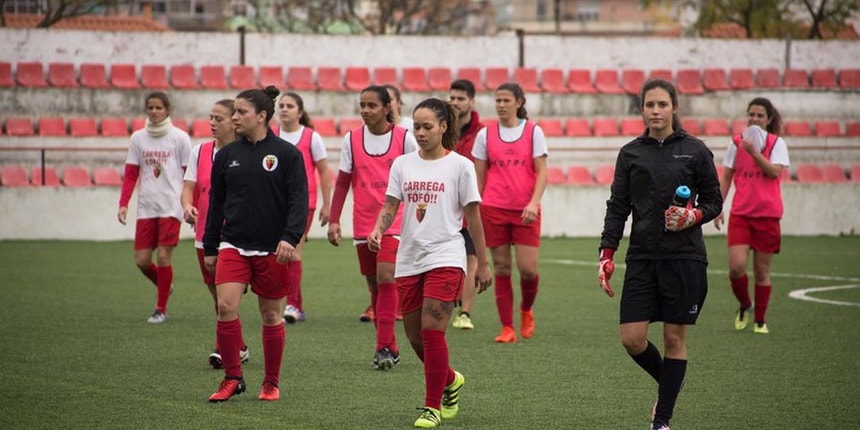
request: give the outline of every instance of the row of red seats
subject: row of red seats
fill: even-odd
[[[88,168],[80,166],[64,168],[62,172],[62,179],[54,167],[46,167],[43,172],[42,167],[34,167],[29,179],[26,168],[19,166],[5,166],[0,169],[0,185],[21,187],[33,185],[38,186],[43,185],[42,179],[44,175],[44,186],[90,187],[95,185],[100,186],[120,186],[122,181],[119,171],[113,168],[105,167],[93,169],[92,177]]]
[[[58,117],[39,118],[35,124],[29,117],[12,117],[6,119],[3,132],[10,136],[28,136],[115,137],[129,136],[130,132],[142,129],[146,122],[141,118],[132,119],[130,124],[125,118],[72,118],[67,121]],[[557,118],[537,119],[547,137],[626,136],[635,136],[641,134],[644,129],[643,120],[638,117],[627,117],[622,119],[610,118],[577,118],[561,119]],[[799,137],[817,136],[819,137],[860,136],[860,121],[846,121],[844,126],[837,120],[816,120],[812,122],[804,120],[794,120],[785,122],[783,135]],[[719,118],[708,118],[703,120],[696,118],[683,118],[682,125],[689,134],[707,136],[724,136],[739,133],[748,126],[746,120],[737,120],[731,121]],[[337,120],[325,117],[313,118],[314,128],[324,137],[339,136],[362,125],[361,118],[341,118]],[[211,132],[208,119],[204,118],[193,119],[190,123],[183,118],[175,118],[173,122],[175,126],[189,133],[194,137],[211,137]]]
[[[834,163],[825,164],[820,166],[812,163],[802,163],[797,166],[793,179],[789,169],[782,170],[781,178],[784,182],[795,181],[801,183],[842,183],[851,181],[860,183],[860,163],[854,163],[848,173],[841,165]],[[553,166],[548,167],[548,176],[547,180],[549,184],[561,185],[565,184],[572,185],[607,185],[612,183],[615,171],[615,167],[611,165],[600,165],[595,168],[593,173],[587,166],[572,166],[565,168]],[[722,176],[723,166],[717,165],[718,174]]]
[[[410,92],[447,91],[453,78],[470,79],[479,91],[493,90],[504,82],[515,81],[527,92],[534,93],[637,94],[646,78],[659,77],[675,82],[681,94],[703,94],[708,91],[759,89],[835,89],[860,90],[860,69],[817,69],[810,71],[803,69],[788,69],[782,73],[774,67],[756,70],[744,68],[726,70],[721,68],[680,69],[675,73],[668,69],[643,70],[639,69],[599,69],[593,72],[587,69],[571,69],[566,72],[560,68],[516,68],[512,71],[505,67],[463,67],[454,72],[448,67],[406,67],[399,70],[393,67],[349,67],[317,67],[315,75],[311,67],[292,66],[285,71],[282,66],[232,66],[212,65],[200,66],[199,70],[190,64],[169,66],[149,64],[138,67],[133,64],[105,64],[84,63],[76,70],[73,63],[49,63],[46,74],[42,62],[18,62],[13,80],[12,63],[0,62],[0,87],[67,87],[134,89],[244,89],[270,85],[301,91],[358,91],[371,84],[394,84]]]

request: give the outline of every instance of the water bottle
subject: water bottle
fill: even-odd
[[[672,204],[673,206],[686,207],[691,196],[691,190],[685,185],[681,185],[676,188],[675,193],[673,197]]]

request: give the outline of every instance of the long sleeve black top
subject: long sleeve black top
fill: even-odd
[[[213,162],[211,178],[210,203],[203,243],[205,256],[217,255],[220,242],[226,242],[240,249],[272,252],[276,251],[278,242],[284,240],[296,247],[304,233],[308,215],[308,185],[302,155],[295,146],[277,137],[269,130],[265,138],[257,142],[251,142],[244,137],[218,151]]]
[[[647,260],[692,259],[706,262],[707,258],[701,225],[715,218],[722,211],[722,198],[712,153],[702,141],[681,131],[677,131],[662,142],[645,135],[640,136],[621,148],[616,163],[616,169],[606,212],[600,247],[617,249],[628,217],[632,210],[633,216],[629,247],[625,260]],[[699,224],[678,232],[667,231],[664,227],[664,212],[671,204],[676,186],[685,185],[691,189],[696,208],[702,210],[703,218]]]

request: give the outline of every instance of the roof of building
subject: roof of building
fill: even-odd
[[[703,37],[730,39],[746,39],[747,37],[745,29],[740,24],[727,22],[713,24],[709,29],[703,30],[701,33]],[[855,40],[860,39],[858,34],[853,25],[849,24],[847,26],[836,33],[824,27],[821,28],[821,32],[824,39]],[[806,31],[810,30],[808,25],[803,29]]]
[[[49,28],[56,29],[102,31],[140,32],[145,31],[171,31],[167,26],[142,16],[116,16],[94,15],[85,15],[75,17],[63,18]],[[39,22],[43,19],[43,15],[37,14],[6,14],[6,23],[8,28],[35,28]]]

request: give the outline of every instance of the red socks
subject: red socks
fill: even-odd
[[[263,326],[262,333],[262,339],[265,368],[265,374],[264,381],[268,381],[278,385],[285,344],[285,336],[284,324],[283,322],[275,326]]]
[[[157,267],[157,300],[156,309],[166,314],[166,307],[170,295],[170,291],[173,280],[173,273],[172,266],[164,266],[160,267]]]
[[[748,309],[751,305],[751,303],[748,288],[748,277],[745,273],[742,277],[736,279],[730,278],[731,287],[733,292],[739,303],[741,308]],[[756,307],[758,307],[758,303],[756,303]]]
[[[151,263],[149,267],[149,268],[144,269],[140,269],[143,274],[155,285],[157,286],[157,278],[158,274],[157,272],[157,268],[155,264]]]
[[[287,300],[287,304],[295,307],[300,310],[303,310],[302,303],[301,283],[302,277],[302,261],[290,261],[288,264],[287,279],[288,293]]]
[[[378,285],[375,309],[375,323],[377,332],[376,351],[384,347],[389,347],[394,354],[399,353],[396,343],[395,334],[395,316],[398,305],[398,297],[396,284],[393,281],[388,283],[382,283]]]
[[[425,406],[437,409],[441,409],[441,402],[445,387],[449,381],[453,381],[454,375],[453,371],[449,366],[449,354],[444,331],[436,330],[422,330],[422,339],[424,347],[425,395]]]
[[[531,310],[534,304],[538,290],[539,276],[535,276],[535,278],[531,280],[520,279],[520,284],[522,292],[522,301],[520,307],[521,311],[527,311]]]
[[[242,377],[242,372],[239,355],[242,329],[240,320],[238,318],[234,320],[225,322],[218,320],[216,330],[217,342],[219,346],[226,377],[232,377],[237,378]],[[264,341],[264,355],[265,353],[265,339]]]
[[[764,323],[766,311],[769,304],[769,299],[771,295],[772,287],[771,285],[755,285],[755,299],[754,318],[754,322],[759,323]]]
[[[511,277],[509,276],[497,276],[495,278],[495,297],[499,318],[502,326],[513,327],[513,293]]]

